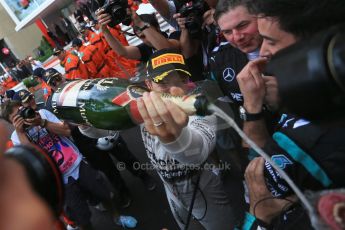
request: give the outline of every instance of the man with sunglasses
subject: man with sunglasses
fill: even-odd
[[[33,94],[27,90],[23,89],[15,93],[12,99],[13,101],[17,101],[21,102],[23,106],[27,108],[31,108],[35,110],[39,110],[40,108],[36,103],[34,94]]]
[[[46,70],[45,71],[42,75],[42,80],[51,88],[51,92],[48,96],[45,102],[45,109],[46,107],[49,111],[49,108],[51,108],[51,96],[54,91],[56,91],[57,87],[58,86],[62,84],[67,80],[67,81],[71,81],[70,80],[65,78],[61,73],[56,70],[52,68]],[[47,77],[48,76],[50,77]]]
[[[46,101],[51,93],[51,89],[46,83],[43,79],[43,75],[45,71],[46,70],[42,68],[38,68],[33,71],[33,74],[32,74],[36,81],[38,81],[40,83],[42,91],[43,91],[43,97],[45,101]]]

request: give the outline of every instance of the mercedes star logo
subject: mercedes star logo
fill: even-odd
[[[234,70],[233,69],[229,67],[230,68],[226,68],[223,72],[223,79],[228,82],[234,81],[233,80],[235,76],[236,75]]]

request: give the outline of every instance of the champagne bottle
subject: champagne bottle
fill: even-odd
[[[51,109],[56,116],[63,120],[69,121],[78,124],[90,125],[98,128],[112,130],[120,130],[130,128],[143,122],[137,107],[136,99],[142,96],[144,92],[150,91],[144,87],[137,85],[132,85],[128,80],[115,78],[100,79],[78,80],[65,83],[55,91],[52,96]],[[175,97],[168,94],[161,94],[162,100],[170,100],[178,105],[189,115],[195,114],[200,115],[206,115],[208,103],[206,97],[199,95],[191,95],[179,97]]]

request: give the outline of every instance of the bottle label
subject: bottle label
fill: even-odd
[[[59,97],[56,101],[58,106],[75,107],[77,106],[77,102],[80,89],[85,83],[85,81],[74,81],[67,85],[62,91]]]
[[[58,117],[80,124],[90,124],[100,127],[104,127],[105,122],[98,120],[94,116],[95,108],[99,111],[104,109],[105,114],[110,112],[104,107],[112,105],[107,104],[113,100],[113,104],[122,108],[118,111],[128,112],[128,118],[124,117],[119,118],[124,122],[120,125],[109,123],[109,127],[117,128],[122,125],[126,126],[130,126],[134,123],[141,123],[141,117],[136,104],[136,99],[142,96],[144,92],[149,90],[142,87],[133,85],[128,86],[129,84],[128,80],[113,78],[106,78],[104,79],[98,79],[78,80],[66,83],[57,89],[53,95],[51,104],[54,115],[55,113]],[[95,98],[100,99],[100,103],[99,104]],[[115,111],[116,107],[111,109]]]

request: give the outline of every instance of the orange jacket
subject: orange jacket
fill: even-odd
[[[89,74],[87,69],[84,64],[80,61],[79,57],[67,51],[67,54],[65,58],[60,64],[65,68],[66,76],[67,79],[72,79],[70,80],[79,79],[88,79],[90,74]]]
[[[99,51],[97,47],[93,45],[89,45],[85,46],[83,45],[79,50],[81,60],[82,60],[89,72],[91,77],[94,78],[102,78],[111,77],[112,75],[112,71],[110,66],[109,66],[103,53]]]
[[[90,31],[88,35],[87,39],[90,43],[92,45],[96,46],[98,48],[99,52],[100,52],[104,53],[106,48],[106,46],[103,41],[102,37],[102,33],[98,34],[94,32]]]
[[[128,5],[132,10],[137,11],[139,7],[140,6],[136,3],[138,2],[134,2],[133,0],[128,0]]]
[[[126,79],[134,76],[136,71],[136,66],[138,63],[138,61],[134,60],[127,59],[118,55],[115,51],[111,49],[111,48],[104,37],[101,33],[105,46],[106,46],[105,53],[107,59],[112,68],[113,76],[119,77],[122,78],[126,78]],[[123,33],[120,32],[121,27],[117,26],[114,28],[110,28],[109,26],[109,30],[113,37],[117,38],[124,46],[128,46],[129,45],[127,40]]]
[[[129,44],[125,36],[122,32],[119,31],[121,31],[121,27],[118,25],[113,28],[108,26],[108,28],[113,37],[116,37],[121,43],[122,44],[126,46],[130,45]]]
[[[42,80],[41,87],[43,91],[43,96],[45,101],[47,101],[47,100],[51,94],[52,93],[51,91],[51,87],[50,87],[43,81]]]
[[[18,82],[14,80],[10,75],[5,81],[4,80],[3,87],[7,90],[8,90],[12,88],[18,84]]]

